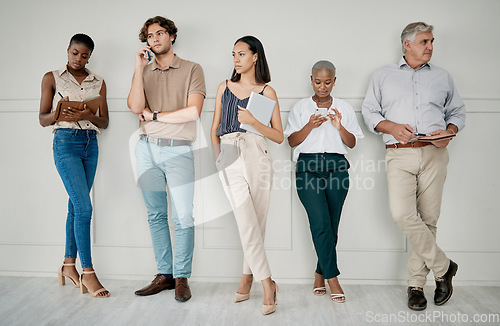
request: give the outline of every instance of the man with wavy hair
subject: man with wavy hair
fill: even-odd
[[[203,70],[199,64],[181,59],[172,51],[177,35],[177,28],[173,21],[160,16],[147,19],[140,32],[139,39],[147,44],[136,53],[136,62],[131,88],[127,102],[129,108],[140,119],[140,137],[135,149],[138,179],[148,213],[148,219],[158,273],[152,283],[134,293],[143,296],[156,294],[166,289],[175,289],[175,299],[183,303],[191,298],[191,292],[187,280],[191,274],[194,240],[193,200],[194,194],[194,159],[191,145],[196,138],[196,121],[200,115],[206,93]],[[175,252],[173,257],[167,212],[167,184],[171,205],[172,218],[175,228]]]

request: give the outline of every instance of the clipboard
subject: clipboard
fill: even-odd
[[[267,126],[269,126],[274,109],[276,104],[276,101],[264,96],[254,92],[252,92],[249,98],[249,100],[246,108],[258,121]],[[262,134],[253,127],[248,124],[241,123],[240,128],[241,128],[249,132],[255,133],[262,136]]]
[[[56,108],[55,113],[55,121],[72,121],[74,120],[69,120],[62,117],[61,114],[62,110],[70,107],[75,108],[82,111],[85,104],[89,110],[95,115],[99,107],[101,100],[101,95],[96,95],[98,96],[91,97],[83,101],[59,101]]]

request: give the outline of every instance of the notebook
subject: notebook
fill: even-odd
[[[254,92],[251,93],[246,109],[258,120],[258,121],[267,126],[269,126],[271,119],[276,103],[276,101]],[[245,124],[241,123],[241,128],[249,132],[255,133],[261,135],[263,135],[249,124]]]
[[[85,104],[89,110],[95,115],[99,107],[101,100],[101,96],[97,95],[89,98],[86,98],[82,101],[59,101],[56,108],[55,113],[56,121],[68,121],[62,117],[61,114],[62,109],[70,107],[78,109],[82,111]]]
[[[445,135],[426,136],[421,137],[417,137],[417,141],[424,142],[429,142],[441,140],[450,139],[456,136],[456,134],[447,134]]]
[[[441,135],[429,136],[424,136],[416,137],[410,140],[410,142],[418,141],[425,142],[431,142],[439,140],[450,139],[456,136],[456,134],[449,134],[445,135]]]

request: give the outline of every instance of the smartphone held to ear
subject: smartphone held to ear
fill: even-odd
[[[146,55],[144,57],[150,61],[152,60],[152,54],[150,50],[146,50]],[[147,42],[146,42],[149,47],[149,45],[148,40]]]

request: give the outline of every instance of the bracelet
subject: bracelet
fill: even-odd
[[[157,121],[157,117],[158,111],[154,111],[153,114],[152,119],[153,121]]]

